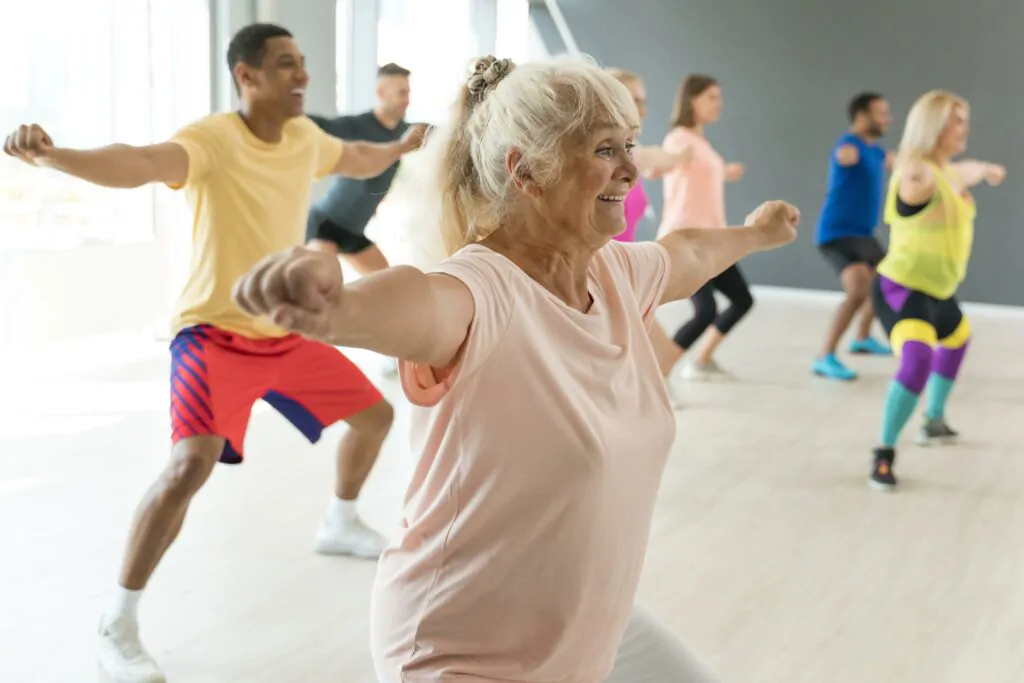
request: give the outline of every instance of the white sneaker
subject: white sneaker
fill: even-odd
[[[358,518],[346,523],[327,517],[321,523],[315,535],[315,551],[321,554],[336,555],[348,555],[368,559],[377,559],[388,545],[387,540],[381,535],[367,526]]]
[[[719,366],[716,362],[712,360],[708,364],[688,363],[682,368],[681,375],[684,379],[695,381],[715,382],[730,381],[734,379],[733,375]]]
[[[139,639],[137,622],[129,616],[119,616],[108,623],[105,616],[101,621],[98,633],[98,650],[97,655],[100,667],[115,683],[165,683],[166,679],[153,658],[147,652]]]

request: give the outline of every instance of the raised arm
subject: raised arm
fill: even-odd
[[[114,188],[135,188],[151,183],[184,184],[189,172],[189,157],[181,145],[171,142],[139,147],[118,144],[90,150],[78,150],[54,146],[50,137],[39,125],[24,125],[5,139],[4,152],[29,164],[55,169],[97,185]]]
[[[342,153],[333,171],[334,174],[360,179],[377,177],[398,160],[404,154],[417,148],[421,143],[426,130],[425,126],[418,124],[410,127],[399,141],[388,143],[375,143],[359,141],[346,142]]]
[[[973,187],[984,181],[993,186],[1000,185],[1005,178],[1006,171],[1004,167],[998,164],[975,160],[964,160],[950,164],[965,187]]]
[[[633,158],[640,172],[644,177],[653,178],[658,178],[674,170],[687,167],[692,160],[692,147],[686,147],[680,152],[671,152],[656,146],[638,146],[633,149]]]
[[[784,202],[776,201],[763,204],[748,217],[745,226],[726,229],[684,229],[673,231],[658,241],[670,254],[671,270],[663,302],[688,298],[710,280],[751,253],[773,249],[792,242],[796,237],[796,229],[800,214],[796,208]]]
[[[270,316],[276,324],[299,333],[334,345],[369,349],[385,355],[441,368],[450,366],[457,358],[474,316],[474,301],[469,289],[461,281],[446,275],[424,273],[412,267],[393,267],[344,286],[338,259],[334,256],[297,248],[266,258],[236,284],[234,295],[236,303],[249,314]]]

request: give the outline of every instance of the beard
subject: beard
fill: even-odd
[[[885,132],[878,123],[872,123],[868,130],[869,134],[873,137],[880,138],[884,136]]]

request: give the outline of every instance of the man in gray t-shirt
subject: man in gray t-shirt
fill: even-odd
[[[367,179],[334,177],[326,195],[311,208],[307,226],[307,237],[311,247],[341,255],[361,276],[388,267],[388,262],[377,246],[364,236],[364,231],[390,187],[400,163],[396,162],[379,176]],[[328,118],[313,115],[309,117],[326,132],[341,139],[377,142],[393,142],[402,139],[411,127],[404,119],[409,103],[409,70],[392,63],[378,68],[377,106],[371,111],[360,114]],[[414,136],[423,132],[411,131]]]

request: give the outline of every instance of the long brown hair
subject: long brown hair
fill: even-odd
[[[692,101],[713,86],[718,85],[718,81],[714,77],[698,74],[691,74],[684,79],[677,93],[670,122],[671,127],[681,127],[691,128],[696,125],[695,113]]]

